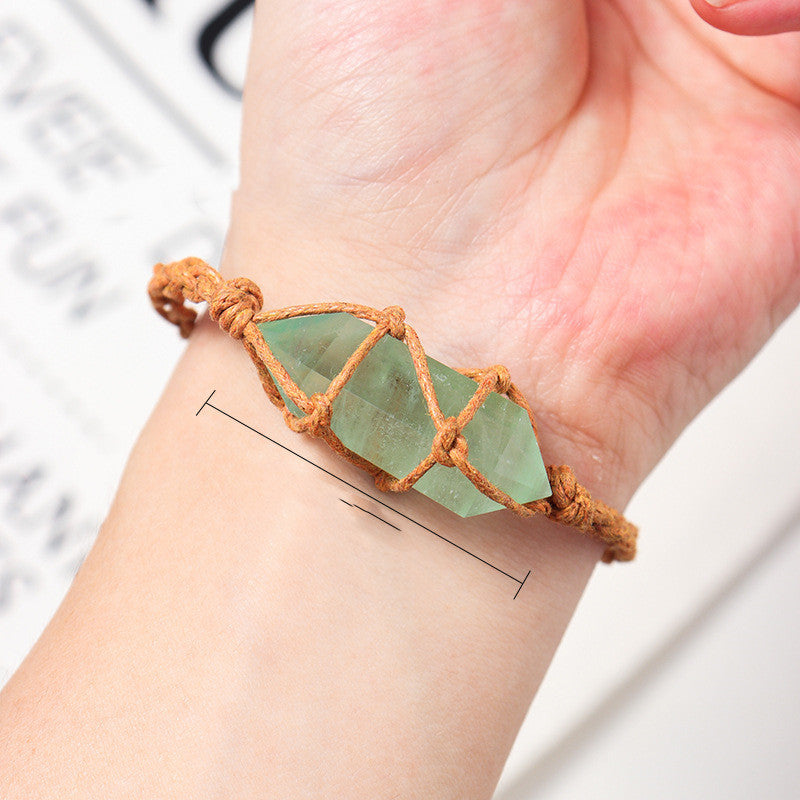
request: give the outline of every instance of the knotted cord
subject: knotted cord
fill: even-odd
[[[565,465],[546,467],[553,495],[548,498],[520,504],[495,485],[470,463],[468,442],[462,432],[491,391],[503,394],[526,411],[536,436],[536,421],[526,398],[511,380],[508,370],[502,365],[459,371],[477,383],[473,396],[457,416],[445,416],[440,408],[420,340],[399,306],[390,306],[382,310],[343,302],[315,303],[263,311],[263,296],[257,285],[245,277],[228,281],[201,259],[192,257],[168,264],[156,264],[148,289],[151,301],[158,313],[178,327],[183,338],[189,337],[198,313],[184,302],[207,302],[211,318],[234,339],[241,340],[256,367],[264,390],[271,401],[282,410],[285,422],[291,429],[321,438],[338,454],[372,475],[379,490],[404,493],[435,464],[458,468],[479,491],[520,516],[542,515],[577,529],[606,544],[603,561],[629,561],[635,556],[637,528],[611,507],[595,499],[577,481],[571,468]],[[398,479],[347,448],[331,429],[332,404],[355,370],[380,339],[388,334],[408,346],[417,377],[436,431],[429,454],[406,475]],[[352,354],[324,392],[305,395],[272,352],[256,325],[295,316],[345,312],[376,325]],[[306,416],[296,417],[287,406],[274,381]]]

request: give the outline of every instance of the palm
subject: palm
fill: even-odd
[[[792,102],[789,77],[800,62],[800,37],[746,41],[714,32],[680,3],[606,2],[561,2],[501,3],[476,10],[471,2],[435,25],[389,3],[378,20],[360,18],[317,19],[315,34],[326,46],[310,48],[299,68],[295,53],[289,75],[254,69],[249,85],[268,77],[273,98],[245,117],[243,194],[263,197],[264,186],[285,186],[298,205],[271,210],[301,231],[308,201],[315,202],[314,233],[330,228],[344,259],[367,259],[371,270],[347,298],[372,304],[401,302],[433,353],[454,365],[485,366],[488,359],[506,364],[538,408],[543,435],[578,436],[573,461],[590,458],[592,449],[619,454],[618,468],[640,480],[683,426],[746,362],[798,298],[800,286],[795,248],[800,196],[799,110]],[[317,277],[317,293],[342,295],[324,274]]]

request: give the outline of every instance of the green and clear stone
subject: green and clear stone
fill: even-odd
[[[429,454],[436,431],[419,384],[410,353],[403,343],[386,334],[360,364],[332,404],[331,428],[345,446],[398,479],[405,476]],[[464,430],[471,463],[492,482],[521,504],[550,496],[551,490],[536,439],[526,411],[503,395],[492,391]],[[308,395],[325,392],[347,360],[374,327],[347,313],[332,313],[291,318],[258,324],[265,340],[295,382]],[[481,493],[457,468],[436,464],[414,484],[414,488],[464,518],[500,509],[501,505]],[[427,361],[440,407],[445,416],[457,416],[475,392],[476,382],[428,356]],[[290,410],[298,417],[305,416],[276,383]]]

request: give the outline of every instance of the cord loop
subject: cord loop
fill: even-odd
[[[258,285],[246,278],[240,277],[217,286],[216,291],[209,303],[209,312],[211,317],[231,336],[236,339],[242,339],[246,327],[251,321],[254,315],[262,309],[263,297]]]

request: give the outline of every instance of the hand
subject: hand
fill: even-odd
[[[691,418],[744,366],[800,298],[797,219],[800,208],[800,88],[800,34],[757,40],[721,34],[683,2],[579,2],[572,0],[473,2],[292,3],[287,0],[258,7],[255,39],[268,43],[252,52],[246,92],[241,187],[236,196],[226,272],[253,275],[253,268],[236,257],[255,239],[266,256],[265,305],[333,299],[404,307],[430,354],[458,368],[505,363],[537,412],[545,458],[571,463],[591,488],[622,504]],[[755,0],[720,11],[695,1],[707,20],[743,31],[789,23],[767,14]]]

